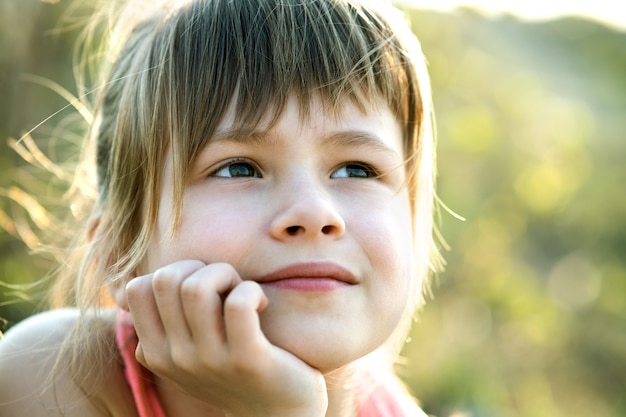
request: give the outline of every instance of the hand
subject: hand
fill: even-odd
[[[257,282],[242,280],[232,266],[218,263],[207,265],[199,261],[180,261],[164,267],[151,274],[134,279],[127,285],[127,298],[139,340],[136,355],[139,362],[159,377],[169,380],[186,393],[222,409],[228,416],[237,417],[293,416],[324,417],[328,401],[323,375],[290,353],[271,344],[261,331],[258,313],[268,306],[268,300]]]

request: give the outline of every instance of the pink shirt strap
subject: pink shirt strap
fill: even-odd
[[[153,374],[138,363],[135,356],[135,352],[138,344],[138,339],[132,321],[130,314],[126,311],[120,310],[117,321],[116,337],[117,343],[124,365],[126,379],[131,389],[137,409],[139,417],[166,417],[154,388]]]

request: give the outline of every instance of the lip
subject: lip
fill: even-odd
[[[269,284],[281,288],[302,289],[317,290],[331,289],[340,286],[357,284],[358,280],[350,271],[332,262],[309,262],[307,263],[299,263],[280,268],[270,273],[257,278],[254,280],[261,284]]]

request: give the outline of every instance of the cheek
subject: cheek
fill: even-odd
[[[187,232],[181,233],[180,240],[185,241],[188,251],[194,254],[196,258],[206,263],[225,262],[235,265],[254,243],[255,239],[254,230],[257,230],[254,224],[255,216],[242,210],[225,209],[221,211],[204,213],[197,221],[189,222],[189,227],[186,227]]]
[[[414,275],[414,258],[410,213],[400,208],[387,212],[384,216],[380,215],[377,222],[370,221],[366,226],[365,232],[368,244],[365,249],[369,261],[375,273],[370,283],[369,296],[365,310],[370,316],[369,323],[374,327],[373,331],[379,335],[378,340],[381,344],[396,330],[411,307],[411,303]]]
[[[362,228],[367,244],[366,250],[373,264],[377,265],[383,274],[382,279],[393,281],[399,281],[395,283],[408,285],[412,274],[414,259],[414,248],[412,236],[412,218],[407,198],[398,197],[381,209],[372,211],[369,217],[363,216]]]
[[[253,224],[255,217],[251,210],[244,207],[237,207],[231,204],[222,204],[218,201],[212,201],[210,205],[193,202],[187,202],[183,207],[181,224],[172,237],[170,232],[172,219],[170,213],[165,212],[160,214],[157,232],[153,238],[148,257],[148,266],[151,272],[161,267],[177,261],[190,259],[199,260],[205,263],[225,262],[235,264],[247,251],[254,243],[254,232],[255,228]]]

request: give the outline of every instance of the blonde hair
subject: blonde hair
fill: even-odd
[[[370,101],[382,100],[401,122],[405,136],[406,169],[414,219],[413,225],[417,259],[412,301],[389,349],[390,356],[397,356],[415,309],[421,304],[424,284],[438,257],[433,238],[434,174],[434,143],[428,74],[419,43],[398,11],[382,1],[334,0],[181,0],[150,2],[129,1],[126,9],[113,0],[108,13],[118,23],[104,26],[109,35],[107,49],[98,62],[103,69],[87,146],[95,146],[98,196],[92,212],[100,219],[92,232],[81,235],[67,253],[72,254],[52,291],[53,306],[77,305],[83,313],[114,305],[106,288],[132,276],[145,253],[156,223],[164,160],[167,150],[173,155],[174,213],[178,220],[185,180],[190,164],[211,138],[230,104],[235,104],[241,129],[253,129],[268,113],[274,122],[279,117],[288,97],[296,92],[302,112],[306,115],[313,96],[320,97],[329,111],[338,113],[346,100],[362,108]],[[89,329],[81,329],[75,334],[89,337]]]

